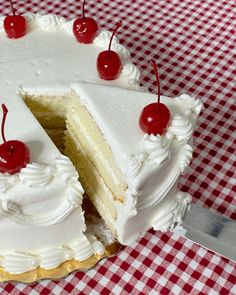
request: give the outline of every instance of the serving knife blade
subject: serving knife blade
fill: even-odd
[[[187,238],[202,246],[219,254],[229,259],[236,261],[236,221],[213,211],[209,209],[203,207],[198,204],[191,204],[191,208],[186,213],[183,223],[183,228],[187,231],[185,235]]]

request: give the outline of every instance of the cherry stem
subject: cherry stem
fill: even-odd
[[[83,1],[82,10],[83,18],[85,18],[85,6],[86,0]]]
[[[157,86],[157,95],[158,97],[157,102],[158,107],[160,103],[160,84],[159,77],[157,69],[157,65],[155,61],[153,60],[151,60],[151,61],[153,68],[156,78]]]
[[[15,11],[12,0],[9,0],[10,2],[13,15],[15,16]]]
[[[2,119],[1,132],[2,138],[4,142],[5,143],[6,143],[5,132],[4,134],[5,124],[6,118],[8,111],[8,110],[5,104],[2,104],[3,117]]]
[[[109,52],[111,49],[111,44],[114,36],[118,29],[122,26],[122,22],[120,21],[119,21],[116,26],[115,30],[114,30],[110,39],[108,50]]]

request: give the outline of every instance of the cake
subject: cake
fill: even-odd
[[[86,229],[83,211],[81,207],[84,191],[116,238],[121,243],[128,246],[150,228],[166,231],[179,225],[191,199],[188,194],[177,191],[177,182],[180,175],[189,164],[192,156],[191,139],[195,122],[201,108],[201,101],[185,94],[175,98],[161,97],[162,101],[168,106],[171,112],[171,122],[165,134],[161,136],[144,134],[138,125],[138,118],[143,107],[156,100],[155,95],[141,91],[139,84],[139,70],[131,63],[128,51],[114,38],[111,48],[118,53],[122,61],[122,71],[117,79],[109,81],[99,78],[96,68],[96,60],[98,53],[107,48],[111,34],[103,29],[91,44],[79,44],[72,33],[73,22],[54,15],[40,15],[26,14],[28,33],[23,37],[16,40],[7,39],[0,18],[0,46],[1,50],[0,93],[1,104],[6,104],[9,111],[5,129],[7,138],[20,140],[29,146],[31,156],[29,164],[14,175],[0,173],[0,280],[16,279],[28,281],[46,277],[55,277],[55,271],[62,265],[69,272],[75,269],[86,269],[94,265],[99,259],[110,254],[105,245]],[[66,262],[80,263],[72,266]],[[27,274],[31,274],[31,278],[26,280]]]
[[[122,89],[114,86],[98,85],[86,82],[77,82],[64,89],[63,97],[65,97],[64,112],[66,128],[64,153],[71,158],[80,175],[81,182],[89,198],[121,244],[129,245],[136,240],[152,227],[157,230],[168,231],[181,224],[185,212],[191,200],[190,195],[177,190],[178,179],[190,162],[192,157],[191,141],[195,123],[201,108],[201,101],[185,94],[172,98],[162,96],[161,100],[167,105],[171,113],[171,121],[165,134],[156,136],[145,134],[140,128],[138,123],[140,114],[143,108],[156,100],[156,95],[146,92],[128,89]],[[27,97],[27,101],[37,101],[37,96],[33,89],[26,88],[23,96]],[[57,92],[52,89],[50,93],[56,99]],[[46,97],[47,93],[42,89],[38,91]],[[50,109],[51,104],[49,95],[47,108]],[[53,110],[50,110],[48,115],[53,116]],[[47,112],[43,113],[47,118]]]

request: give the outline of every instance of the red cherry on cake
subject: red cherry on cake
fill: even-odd
[[[8,38],[14,39],[19,38],[25,35],[27,31],[26,19],[23,16],[19,15],[15,15],[15,11],[13,5],[12,0],[10,0],[10,2],[12,10],[13,15],[7,16],[5,17],[4,22],[4,28]]]
[[[1,129],[2,137],[4,143],[0,145],[0,171],[1,173],[5,173],[14,174],[18,172],[28,164],[30,159],[30,154],[29,149],[23,142],[16,140],[14,140],[6,141],[4,133],[4,130],[5,122],[8,110],[4,103],[3,105],[2,103],[3,116]]]
[[[152,103],[148,105],[143,109],[139,119],[139,123],[140,127],[145,133],[157,135],[162,135],[165,131],[167,127],[170,120],[170,112],[166,105],[162,103],[160,103],[160,85],[156,62],[152,60],[151,62],[156,76],[157,85],[158,89],[158,100],[156,103]]]
[[[88,44],[88,43],[92,43],[95,38],[97,34],[98,28],[98,26],[96,22],[93,18],[89,17],[85,17],[85,0],[84,0],[83,4],[82,13],[83,11],[83,16],[82,18],[78,18],[74,21],[73,26],[73,32],[78,42]]]
[[[115,51],[111,50],[111,46],[113,38],[118,29],[118,28],[122,26],[122,22],[119,22],[116,26],[115,30],[114,30],[110,39],[108,50],[104,51],[103,51],[98,55],[97,60],[97,70],[100,78],[106,80],[113,80],[119,77],[120,73],[122,69],[122,65],[121,60],[119,56]]]

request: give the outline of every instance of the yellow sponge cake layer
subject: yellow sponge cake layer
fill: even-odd
[[[125,192],[127,188],[127,185],[120,171],[115,162],[113,154],[109,146],[105,140],[102,133],[88,111],[85,106],[81,104],[76,93],[72,91],[69,96],[69,102],[70,106],[68,107],[66,115],[67,125],[67,129],[70,130],[80,143],[90,160],[93,164],[95,168],[101,175],[104,181],[108,187],[112,192],[114,194],[115,198],[122,201],[124,197]]]
[[[55,97],[41,96],[37,97],[37,96],[24,95],[23,97],[25,102],[42,126],[47,129],[49,128],[56,129],[65,129],[65,113],[66,101],[66,97],[60,96]]]
[[[80,181],[86,192],[90,200],[95,206],[100,215],[103,216],[106,223],[110,228],[115,235],[114,221],[115,222],[117,215],[115,204],[114,196],[105,184],[102,178],[95,168],[92,163],[88,158],[83,148],[75,137],[70,131],[67,131],[65,135],[65,154],[70,157],[73,163],[80,174]]]
[[[63,153],[64,151],[64,131],[65,133],[64,129],[45,129],[45,130],[51,139],[60,151],[61,152]]]

